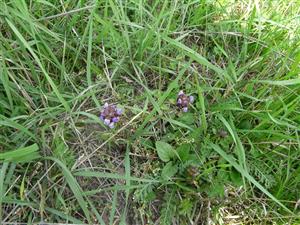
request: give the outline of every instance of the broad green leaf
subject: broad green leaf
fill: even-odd
[[[224,184],[219,182],[217,182],[213,183],[210,187],[210,191],[208,191],[208,195],[211,197],[223,197],[224,195]]]
[[[165,142],[159,141],[157,141],[156,144],[156,149],[159,157],[162,161],[167,162],[171,159],[175,157],[176,156],[175,151],[171,145]]]
[[[179,146],[176,150],[181,160],[182,161],[184,162],[190,160],[191,158],[190,159],[190,154],[191,144],[183,144]]]
[[[164,167],[162,171],[162,174],[161,175],[164,180],[168,180],[174,176],[177,172],[178,171],[178,167],[177,165],[172,163],[173,162],[168,162]]]

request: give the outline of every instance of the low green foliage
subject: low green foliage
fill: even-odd
[[[299,72],[300,50],[299,1],[228,1],[193,0],[115,1],[110,0],[96,1],[0,1],[0,127],[0,221],[9,225],[17,222],[36,223],[160,224],[299,224],[300,152],[300,87]],[[105,103],[115,104],[124,109],[114,129],[109,129],[98,117]],[[182,89],[187,96],[194,96],[194,102],[188,105],[188,113],[178,106],[178,94]]]

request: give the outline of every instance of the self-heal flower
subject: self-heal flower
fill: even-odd
[[[105,125],[109,125],[110,124],[110,120],[108,119],[104,119],[104,123]]]
[[[189,104],[190,104],[194,102],[194,97],[192,96],[187,96],[182,89],[181,91],[179,91],[177,99],[177,106],[181,109],[182,109],[183,112],[188,112],[188,108]]]
[[[192,103],[194,102],[194,96],[189,96],[189,102]]]
[[[113,117],[112,119],[112,123],[113,122],[115,123],[119,121],[119,118],[117,117]]]
[[[101,111],[100,116],[99,115],[100,120],[102,120],[104,124],[111,128],[114,128],[116,123],[120,120],[120,116],[121,116],[123,111],[122,109],[117,107],[117,106],[113,104],[109,105],[108,103],[105,103]]]
[[[111,122],[108,126],[112,129],[113,127],[114,129],[114,122]]]
[[[119,115],[121,115],[123,111],[123,109],[119,108],[116,109],[116,114]]]

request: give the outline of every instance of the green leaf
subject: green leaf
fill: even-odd
[[[176,150],[181,160],[182,161],[184,162],[190,160],[191,156],[190,158],[190,153],[191,145],[189,144],[183,144],[179,146]]]
[[[241,121],[241,123],[239,124],[239,128],[242,129],[249,129],[249,131],[252,127],[252,125],[250,121],[251,120],[245,120]]]
[[[229,155],[221,149],[218,145],[212,143],[208,144],[219,154],[234,167],[237,171],[241,173],[241,175],[245,177],[246,178],[259,189],[266,195],[280,206],[285,210],[290,213],[291,213],[291,210],[290,210],[284,205],[275,197],[264,187],[253,178],[244,168],[237,163],[231,155]]]
[[[172,163],[173,162],[168,162],[164,167],[162,171],[162,175],[161,175],[163,179],[168,180],[174,176],[177,172],[178,171],[178,167],[177,165]]]
[[[162,161],[167,162],[171,159],[175,157],[176,155],[175,151],[171,145],[167,143],[161,141],[157,141],[156,144],[156,149],[159,157]]]
[[[80,220],[73,217],[69,215],[67,215],[63,212],[60,211],[53,208],[45,207],[45,210],[52,214],[70,222],[72,222],[75,224],[83,224],[83,221]],[[20,199],[12,199],[8,197],[4,197],[3,199],[3,203],[9,204],[11,205],[15,205],[20,207],[21,206],[29,206],[29,207],[37,209],[38,208],[38,204],[32,202],[19,200]]]
[[[36,139],[34,134],[31,132],[25,127],[12,119],[8,118],[7,118],[4,116],[0,115],[0,126],[5,126],[14,128],[19,130],[19,131],[24,133],[31,137],[31,138]]]
[[[212,184],[209,192],[208,193],[209,196],[212,197],[223,197],[224,195],[224,184],[221,183],[217,181],[218,182],[216,182]]]
[[[75,172],[74,171],[74,176],[91,177],[103,178],[116,179],[120,179],[125,180],[128,182],[129,180],[132,181],[149,183],[153,183],[158,182],[158,180],[154,180],[135,177],[133,177],[127,174],[108,173],[95,171],[84,170],[80,171],[82,170]]]
[[[3,163],[2,167],[0,171],[0,221],[2,221],[2,209],[3,211],[2,204],[3,199],[5,196],[5,192],[6,192],[4,184],[4,179],[6,174],[6,170],[7,170],[9,164],[7,163]]]
[[[268,84],[270,85],[285,86],[300,84],[300,78],[294,78],[296,79],[284,80],[275,80],[277,81],[269,80],[256,80],[258,81],[254,80],[253,82]]]
[[[238,187],[239,186],[243,185],[243,181],[240,173],[238,173],[235,169],[231,169],[233,170],[230,172],[230,178],[232,183]]]
[[[179,214],[181,215],[190,216],[193,209],[194,205],[191,199],[187,198],[185,199],[184,199],[180,202],[179,209]]]
[[[59,160],[53,157],[45,157],[45,159],[48,159],[53,161],[60,166],[62,172],[69,186],[78,202],[85,216],[85,217],[90,224],[92,220],[91,219],[90,212],[88,209],[88,204],[84,197],[83,196],[83,191],[75,178],[69,169]]]
[[[38,150],[39,148],[37,144],[34,144],[27,147],[20,148],[15,150],[6,152],[4,153],[0,153],[0,162],[4,161],[7,162],[11,162],[20,163],[27,162],[31,161],[40,157]]]
[[[170,118],[163,117],[164,120],[169,122],[170,123],[174,125],[176,125],[180,127],[186,128],[192,131],[194,130],[193,128],[188,125],[188,124],[192,124],[194,122],[193,120],[188,123],[184,123]]]
[[[175,194],[175,189],[171,189],[171,191],[170,192],[166,192],[163,198],[163,203],[161,208],[160,215],[161,215],[159,219],[160,225],[170,225],[172,224],[172,220],[175,216],[177,205],[176,198],[174,198]]]
[[[193,125],[195,121],[195,119],[193,113],[192,113],[186,112],[188,113],[185,113],[178,118],[178,121],[184,124],[186,125],[184,126]],[[191,128],[190,128],[190,130],[195,130]]]
[[[69,105],[62,95],[59,91],[57,87],[51,77],[47,72],[41,61],[29,44],[22,35],[16,27],[10,20],[6,18],[6,21],[12,30],[18,38],[22,44],[26,47],[33,57],[38,65],[45,76],[48,82],[52,88],[54,92],[64,107],[65,107],[66,111],[70,112],[71,110]]]
[[[179,41],[179,39],[173,39],[167,36],[162,36],[163,39],[167,42],[171,44],[184,51],[186,54],[187,55],[200,64],[204,66],[206,66],[222,76],[228,76],[225,70],[224,70],[218,66],[216,66],[210,62],[204,57],[194,50],[188,47]]]

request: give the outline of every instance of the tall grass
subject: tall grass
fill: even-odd
[[[238,224],[299,223],[299,201],[300,105],[299,50],[300,38],[299,13],[300,5],[298,1],[194,1],[190,0],[118,1],[0,1],[0,130],[0,223],[25,222],[124,224]],[[110,131],[98,117],[101,107],[106,102],[119,104],[125,111],[118,126]],[[177,93],[181,90],[197,99],[185,114],[176,108]],[[168,159],[162,154],[169,152]]]

